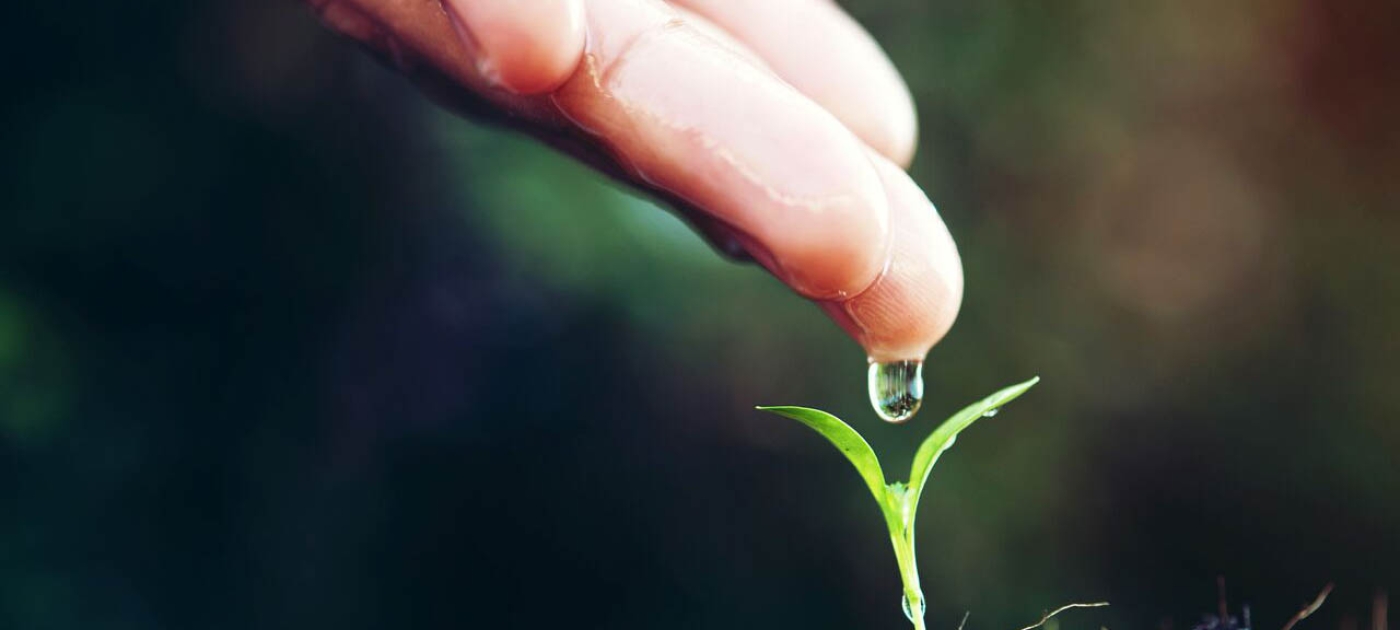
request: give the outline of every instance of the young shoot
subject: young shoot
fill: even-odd
[[[820,410],[790,406],[762,407],[758,409],[794,419],[814,429],[839,449],[859,472],[882,511],[893,546],[903,585],[903,610],[916,630],[925,630],[924,614],[926,603],[920,587],[915,554],[915,519],[918,503],[931,471],[941,454],[952,446],[958,434],[979,419],[994,416],[999,408],[1024,393],[1039,381],[1038,377],[1001,390],[963,409],[949,418],[924,440],[915,455],[908,483],[887,481],[876,454],[861,435],[840,419]]]

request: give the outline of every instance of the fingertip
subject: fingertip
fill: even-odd
[[[875,155],[873,159],[889,199],[892,237],[889,261],[884,273],[865,291],[849,300],[823,303],[824,310],[863,346],[870,357],[878,361],[922,359],[931,347],[943,338],[951,327],[959,311],[963,292],[962,266],[954,242],[933,205],[913,181],[892,162]]]
[[[499,2],[492,0],[447,0],[446,4],[465,44],[471,49],[480,75],[492,85],[520,95],[545,94],[562,85],[575,71],[582,59],[585,42],[584,0],[532,0],[528,2]]]
[[[823,78],[827,83],[807,88],[870,147],[896,165],[905,169],[911,164],[917,149],[918,130],[917,115],[913,97],[908,86],[878,44],[851,19],[843,13],[839,17],[850,26],[851,50],[862,50],[865,72],[850,67],[841,75]]]
[[[905,97],[894,99],[883,118],[878,131],[867,131],[868,136],[872,138],[872,148],[903,169],[907,169],[912,163],[916,153],[918,144],[918,131],[917,116],[912,98],[900,82],[900,88],[905,90]]]

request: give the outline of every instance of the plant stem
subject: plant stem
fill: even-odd
[[[918,612],[914,612],[910,618],[915,630],[925,630],[925,622],[923,613],[920,609]],[[911,605],[911,611],[923,608],[921,602]]]
[[[904,611],[916,630],[925,630],[924,615],[925,606],[917,569],[914,547],[912,523],[907,524],[901,523],[897,526],[898,532],[894,531],[897,527],[891,522],[891,538],[900,571],[903,589],[903,605]]]

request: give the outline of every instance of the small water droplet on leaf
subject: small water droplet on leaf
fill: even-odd
[[[912,622],[914,618],[907,594],[900,597],[903,611],[907,618]],[[919,616],[923,617],[926,612],[927,605],[925,601],[921,600],[920,603],[920,611]]]

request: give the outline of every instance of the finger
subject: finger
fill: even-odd
[[[820,299],[839,299],[864,291],[883,269],[888,245],[888,207],[882,186],[864,146],[830,113],[773,76],[701,34],[662,3],[643,0],[591,0],[588,5],[589,44],[583,67],[552,98],[561,111],[580,127],[600,140],[636,179],[685,200],[728,227],[754,258],[804,296]]]
[[[891,162],[875,155],[875,162],[890,204],[892,241],[888,268],[869,289],[845,302],[823,302],[823,309],[864,347],[873,361],[922,360],[930,348],[948,332],[960,308],[963,289],[962,267],[954,242],[934,207],[909,176]]]
[[[539,94],[553,90],[571,75],[581,59],[584,43],[584,9],[582,0],[444,0],[443,5],[456,25],[462,37],[475,52],[475,60],[480,74],[493,84],[519,94]]]
[[[867,32],[830,0],[765,0],[754,2],[727,0],[671,0],[676,4],[699,14],[742,41],[785,80],[829,110],[872,148],[904,167],[912,160],[916,145],[917,125],[911,95],[893,65]]]
[[[534,110],[534,103],[520,95],[537,95],[553,90],[573,73],[581,59],[584,41],[583,0],[532,0],[518,3],[501,0],[442,0],[441,4],[434,2],[406,2],[395,0],[307,0],[329,27],[362,43],[393,62],[402,71],[417,74],[419,61],[425,61],[432,71],[456,83],[495,105],[514,110]]]

